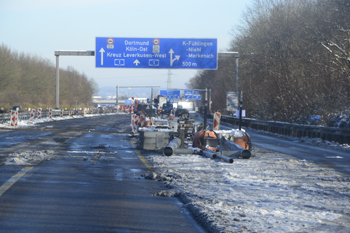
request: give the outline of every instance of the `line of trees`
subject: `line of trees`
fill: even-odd
[[[55,107],[56,86],[56,68],[49,60],[21,53],[14,52],[7,46],[3,44],[0,47],[0,107],[7,111],[12,105],[20,105],[24,107],[38,108]],[[92,97],[97,91],[98,87],[94,80],[88,78],[84,73],[80,73],[71,66],[66,69],[60,69],[60,107],[73,107],[78,103],[81,107],[92,106]]]
[[[247,112],[248,117],[265,120],[271,120],[300,123],[307,123],[310,115],[321,115],[323,120],[328,121],[330,113],[340,113],[350,107],[350,0],[255,0],[243,15],[243,23],[232,31],[233,37],[229,51],[238,51],[240,55],[239,62],[239,90],[244,92],[243,105]],[[189,81],[189,88],[212,88],[212,109],[222,111],[226,106],[226,91],[234,91],[234,61],[224,60],[219,60],[219,69],[215,71],[202,71]]]

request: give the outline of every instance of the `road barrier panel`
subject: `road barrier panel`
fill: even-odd
[[[132,114],[131,117],[131,125],[133,133],[136,133],[138,128],[138,123],[139,119],[138,115],[134,114]]]
[[[213,126],[213,130],[219,130],[220,128],[220,122],[221,114],[220,112],[216,112],[214,113]]]
[[[41,114],[42,110],[41,108],[38,108],[37,113],[37,118],[40,119],[41,119],[42,113]]]
[[[11,111],[11,127],[17,127],[18,125],[18,111]]]
[[[35,109],[32,109],[28,123],[33,123],[35,114]]]

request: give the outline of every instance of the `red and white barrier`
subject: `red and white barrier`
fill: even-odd
[[[89,110],[91,111],[91,114],[93,114],[93,109]]]
[[[52,119],[52,110],[53,109],[49,108],[49,118]]]
[[[71,117],[73,113],[73,108],[71,108],[69,112],[69,116]]]
[[[219,130],[220,128],[220,122],[221,114],[220,112],[216,112],[214,113],[213,126],[213,130]]]
[[[140,116],[140,121],[139,119],[140,125],[142,128],[145,120],[146,120],[145,113],[141,113]]]
[[[38,108],[37,113],[37,118],[40,119],[41,119],[41,115],[43,115],[41,113],[42,109],[40,108]]]
[[[63,109],[61,107],[60,112],[60,117],[63,117]]]
[[[139,118],[136,114],[132,114],[131,117],[131,124],[133,133],[137,132],[138,126],[138,122]]]
[[[84,112],[83,115],[86,116],[86,108],[84,108]]]
[[[35,114],[35,109],[32,109],[29,121],[27,122],[29,123],[33,123]]]
[[[18,125],[18,111],[11,111],[11,126],[13,127],[17,127]]]

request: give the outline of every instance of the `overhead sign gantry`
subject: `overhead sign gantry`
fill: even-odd
[[[217,39],[177,38],[130,38],[108,37],[96,37],[95,50],[95,62],[96,68],[140,68],[163,69],[217,69],[217,62],[218,58],[217,47]]]

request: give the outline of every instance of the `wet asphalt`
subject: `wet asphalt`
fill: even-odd
[[[0,197],[0,232],[115,232],[119,233],[132,232],[205,232],[197,223],[179,200],[174,197],[159,197],[154,194],[166,189],[158,181],[145,179],[144,175],[151,171],[141,160],[143,151],[135,150],[130,137],[130,115],[111,115],[90,118],[61,121],[39,124],[26,129],[8,130],[0,130],[0,187],[4,186],[12,179],[25,170],[25,174],[12,184]],[[30,151],[53,151],[54,157],[31,166],[27,165],[5,165],[4,162],[11,153]]]

